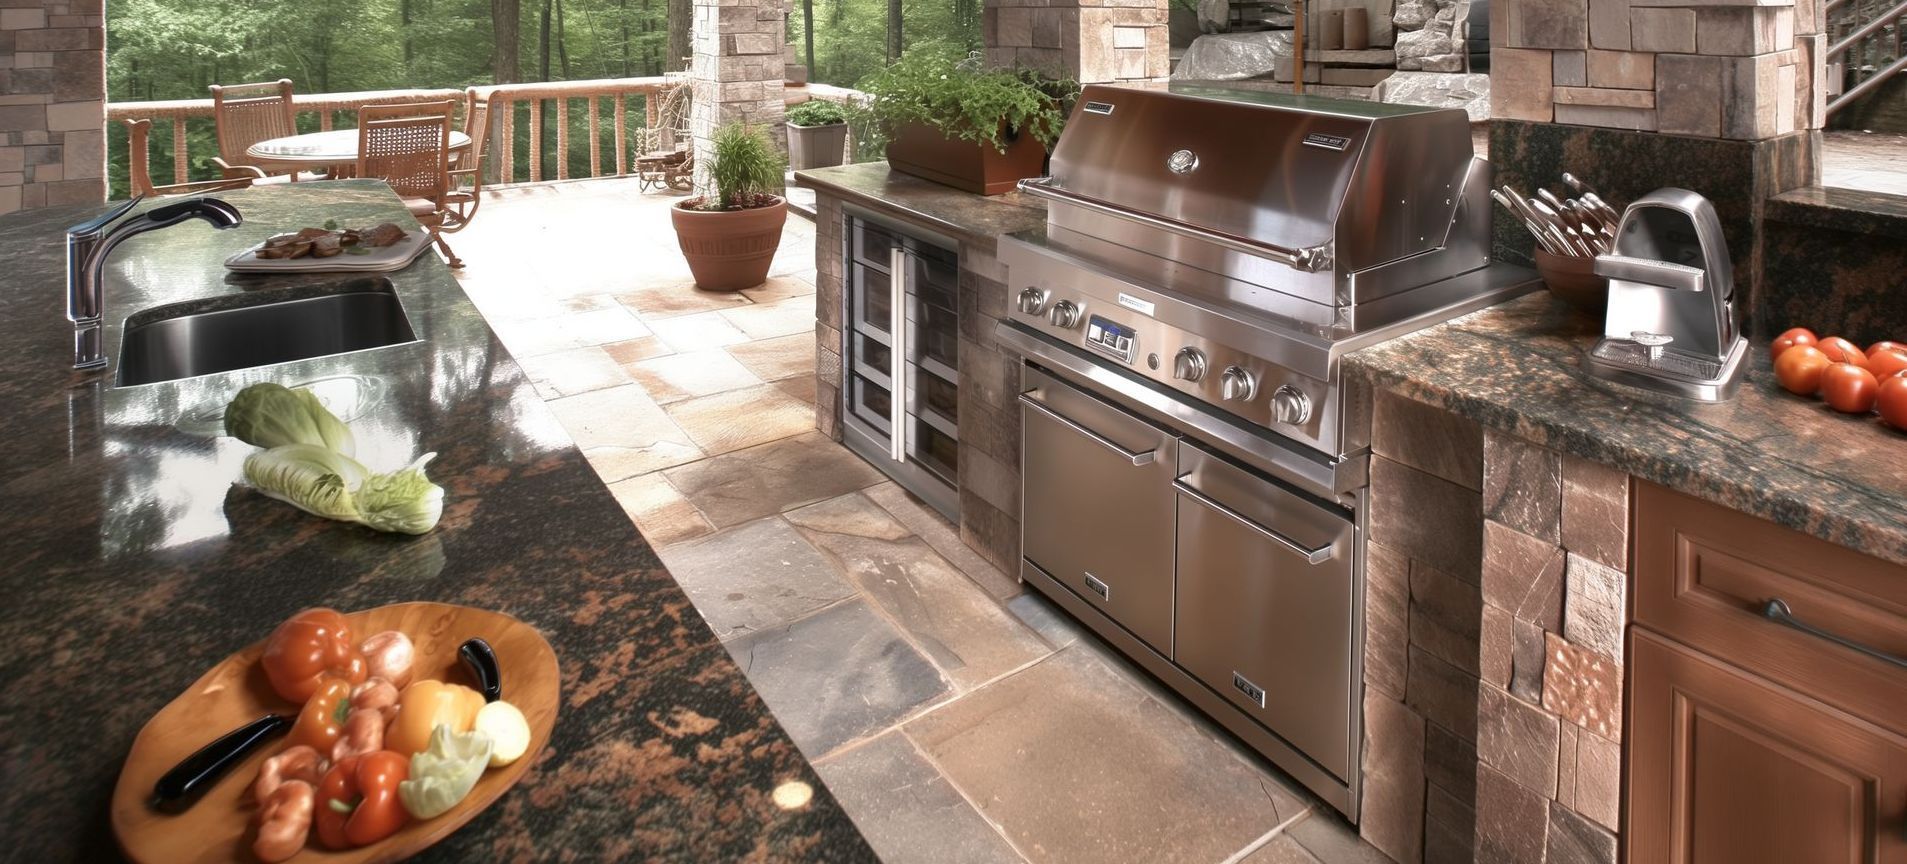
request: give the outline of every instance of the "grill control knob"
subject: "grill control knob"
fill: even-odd
[[[1256,394],[1257,382],[1250,372],[1237,366],[1229,366],[1220,374],[1221,396],[1226,400],[1250,402]]]
[[[1079,323],[1081,310],[1079,306],[1071,301],[1061,300],[1054,304],[1050,311],[1049,318],[1053,325],[1065,329],[1075,328]]]
[[[1194,347],[1183,347],[1175,356],[1173,368],[1174,378],[1190,382],[1197,382],[1203,378],[1207,370],[1207,363],[1205,355]]]
[[[1048,296],[1046,292],[1036,287],[1026,287],[1018,294],[1018,306],[1021,312],[1027,315],[1039,315],[1044,311]]]
[[[1281,385],[1272,396],[1273,415],[1276,422],[1293,425],[1302,425],[1310,419],[1311,409],[1310,400],[1304,392],[1290,385]]]

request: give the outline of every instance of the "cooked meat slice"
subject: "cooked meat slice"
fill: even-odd
[[[302,239],[314,241],[322,237],[332,236],[334,232],[328,230],[323,228],[309,227],[299,230],[296,236]]]
[[[393,223],[383,223],[362,232],[362,243],[368,247],[386,247],[394,244],[405,238],[406,231]]]
[[[295,259],[310,254],[313,245],[309,242],[299,241],[261,248],[257,253],[257,257],[261,259],[276,260]]]
[[[318,258],[325,258],[339,255],[343,250],[339,239],[336,235],[327,233],[328,235],[314,239],[310,250],[313,257]]]

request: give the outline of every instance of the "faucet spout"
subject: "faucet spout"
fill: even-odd
[[[106,259],[118,244],[135,235],[167,227],[192,219],[200,219],[221,230],[242,224],[242,217],[237,208],[218,198],[200,197],[160,206],[121,220],[141,199],[135,198],[90,221],[69,228],[66,233],[68,255],[66,316],[75,329],[74,369],[100,369],[107,364],[103,342],[103,285]]]

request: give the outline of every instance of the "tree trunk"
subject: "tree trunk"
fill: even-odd
[[[497,84],[514,83],[520,81],[520,0],[491,0],[493,28],[493,53],[492,58],[493,82]]]
[[[399,6],[402,36],[402,53],[404,65],[404,70],[407,76],[410,72],[414,54],[412,27],[413,20],[412,9],[412,0],[400,0]]]
[[[693,6],[691,0],[668,0],[667,18],[668,22],[667,53],[663,60],[663,65],[666,71],[679,71],[687,68],[687,62],[692,50],[690,39],[690,28],[693,16]]]
[[[903,51],[903,25],[902,0],[887,0],[886,43],[886,57],[889,62],[896,60]]]
[[[559,67],[563,80],[571,80],[571,69],[566,48],[565,35],[566,30],[562,0],[554,0],[555,14],[555,32],[554,36],[559,63]]]
[[[802,9],[804,28],[804,59],[812,77],[815,73],[814,23],[813,6],[813,0],[802,0]]]
[[[538,81],[545,82],[551,81],[551,29],[553,5],[553,0],[543,0],[540,16],[539,37],[539,61],[538,66],[539,76]]]

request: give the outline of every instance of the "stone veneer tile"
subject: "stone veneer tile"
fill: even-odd
[[[1442,725],[1464,740],[1475,741],[1477,725],[1475,692],[1477,677],[1432,656],[1413,645],[1410,651],[1406,704],[1430,721]]]
[[[1440,408],[1382,390],[1374,401],[1372,425],[1372,448],[1375,453],[1474,490],[1482,490],[1482,431],[1475,422]]]
[[[1500,864],[1543,864],[1547,844],[1549,799],[1525,788],[1501,773],[1484,765],[1479,765],[1476,804],[1477,860]]]
[[[1530,704],[1540,704],[1543,697],[1547,631],[1532,623],[1521,621],[1512,621],[1512,664],[1509,691]]]
[[[1664,133],[1715,137],[1721,135],[1722,121],[1721,109],[1723,64],[1720,58],[1695,56],[1683,54],[1666,54],[1657,56],[1657,129]],[[1689,10],[1637,10],[1660,12],[1685,12]]]
[[[1371,690],[1364,697],[1365,770],[1359,831],[1364,840],[1398,862],[1421,860],[1425,809],[1425,721],[1402,704]]]
[[[1476,864],[1476,809],[1474,799],[1474,783],[1471,783],[1472,793],[1466,796],[1459,796],[1434,785],[1428,787],[1427,792],[1424,852],[1423,864]]]
[[[1383,457],[1375,457],[1371,466],[1372,501],[1369,538],[1453,574],[1475,573],[1480,566],[1482,557],[1480,501],[1475,491]]]
[[[1572,644],[1554,634],[1546,633],[1542,699],[1543,708],[1590,731],[1619,740],[1621,733],[1622,675],[1617,661]]]
[[[1627,570],[1629,480],[1625,472],[1572,456],[1565,456],[1562,467],[1563,492],[1562,513],[1562,539],[1564,547],[1574,554],[1619,570]]]
[[[1615,835],[1556,802],[1551,802],[1549,808],[1545,864],[1616,864],[1618,840]]]
[[[1587,53],[1587,75],[1589,86],[1604,88],[1622,88],[1646,90],[1653,90],[1655,85],[1655,55],[1642,52],[1594,50]]]
[[[1556,109],[1556,122],[1581,126],[1595,126],[1635,131],[1653,132],[1658,124],[1653,107],[1636,107],[1566,104],[1557,104]],[[1644,91],[1608,91],[1618,93],[1633,93],[1642,99],[1652,101],[1654,94]]]
[[[1482,600],[1478,586],[1419,562],[1413,562],[1410,569],[1410,643],[1470,674],[1478,674]]]
[[[1483,511],[1485,516],[1537,538],[1554,543],[1560,542],[1561,486],[1559,453],[1492,430],[1486,433],[1484,441],[1485,462],[1483,492]]]
[[[1510,37],[1517,40],[1509,44],[1522,48],[1585,49],[1588,45],[1588,5],[1586,0],[1510,0],[1518,5],[1514,18],[1517,25],[1516,32]]]
[[[1553,84],[1557,87],[1582,87],[1590,85],[1585,51],[1555,51],[1552,58],[1553,66]]]
[[[1623,657],[1623,638],[1626,619],[1625,593],[1627,578],[1623,572],[1595,562],[1574,553],[1568,553],[1566,572],[1566,593],[1563,634],[1572,642],[1609,657]]]
[[[1631,40],[1633,50],[1656,53],[1679,54],[1693,54],[1696,49],[1696,15],[1693,9],[1635,8],[1631,12]]]
[[[1478,690],[1478,721],[1477,752],[1484,762],[1518,783],[1548,798],[1555,798],[1558,778],[1558,722],[1556,717],[1539,710],[1488,684],[1480,684]]]
[[[1589,0],[1589,24],[1590,44],[1592,48],[1608,50],[1626,51],[1631,48],[1630,0]]]
[[[1514,638],[1513,633],[1513,617],[1506,611],[1486,603],[1483,607],[1479,637],[1479,674],[1481,679],[1499,687],[1508,688],[1511,677]]]
[[[1518,86],[1491,88],[1492,118],[1524,120],[1547,123],[1553,119],[1552,81],[1553,63],[1550,51],[1493,46],[1491,53],[1492,75],[1502,80],[1518,82]]]
[[[1578,735],[1575,772],[1576,787],[1572,808],[1605,827],[1614,830],[1619,827],[1619,815],[1621,796],[1621,747],[1618,743],[1588,731],[1583,731]]]
[[[1374,542],[1366,546],[1365,661],[1364,677],[1368,686],[1398,699],[1404,698],[1408,660],[1409,559],[1399,552]]]
[[[1482,597],[1485,602],[1505,610],[1517,620],[1529,622],[1553,631],[1562,630],[1562,604],[1564,593],[1565,554],[1560,547],[1487,519],[1484,524],[1484,559],[1482,571]]]
[[[1580,728],[1571,723],[1559,723],[1558,768],[1556,801],[1568,807],[1574,807],[1577,781],[1577,755],[1579,738],[1583,733]]]
[[[1476,793],[1476,770],[1479,751],[1474,743],[1460,738],[1450,731],[1432,722],[1426,726],[1425,768],[1424,773],[1429,785],[1467,802],[1474,800]]]

